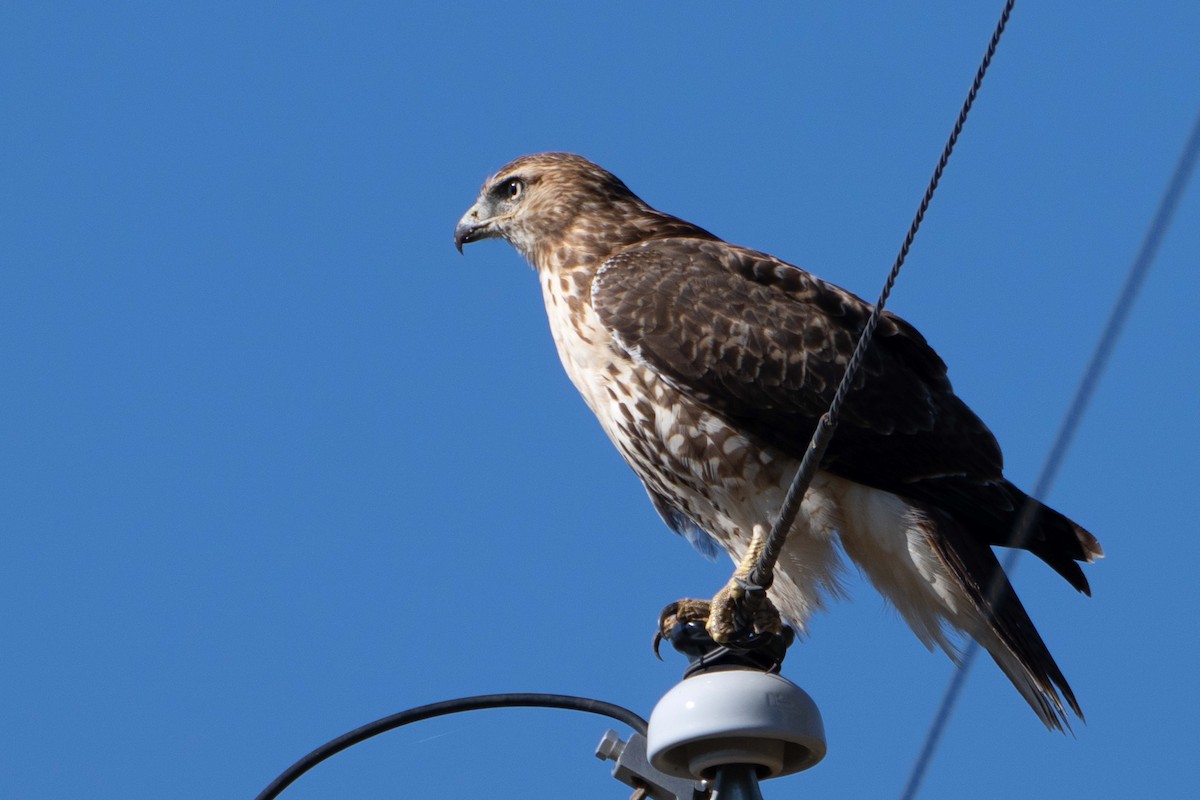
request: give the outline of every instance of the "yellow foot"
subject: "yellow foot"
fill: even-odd
[[[762,590],[747,591],[744,584],[732,580],[712,601],[693,599],[682,599],[667,606],[659,616],[659,629],[654,640],[654,650],[657,656],[662,640],[668,640],[680,648],[680,641],[692,640],[702,648],[694,654],[703,652],[717,644],[738,645],[763,634],[780,634],[784,630],[779,614]],[[695,628],[703,627],[710,641],[705,647],[702,640],[697,640],[695,632],[689,634],[685,629],[689,626]]]
[[[655,653],[658,654],[659,645],[663,640],[674,641],[675,636],[680,627],[696,623],[700,623],[706,626],[710,613],[710,602],[705,600],[691,599],[682,599],[667,605],[660,614],[659,621],[659,630],[655,637],[654,646]]]
[[[713,598],[706,628],[713,641],[725,644],[749,634],[766,633],[778,633],[782,627],[780,616],[766,595],[766,587],[755,587],[749,581],[766,541],[768,530],[762,525],[755,525],[752,534],[752,539],[729,582]]]
[[[767,530],[761,525],[754,528],[751,542],[727,585],[719,591],[712,601],[684,599],[668,605],[660,615],[658,633],[655,638],[654,648],[656,653],[663,638],[674,643],[681,627],[702,622],[708,635],[715,643],[724,645],[743,642],[756,635],[781,633],[783,629],[780,615],[767,596],[766,588],[754,586],[749,580],[765,542]]]
[[[706,630],[713,640],[720,644],[727,644],[754,634],[778,634],[782,628],[780,615],[767,596],[766,591],[760,588],[749,588],[743,579],[735,576],[711,601]]]

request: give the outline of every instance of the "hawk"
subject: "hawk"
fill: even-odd
[[[496,237],[507,241],[536,269],[558,355],[567,373],[617,449],[637,474],[666,525],[706,552],[721,548],[744,566],[777,514],[819,418],[826,411],[872,308],[859,297],[765,253],[734,245],[697,226],[648,206],[614,175],[577,154],[547,153],[520,157],[489,178],[455,229],[455,246]],[[1069,724],[1066,708],[1083,717],[1073,693],[1014,591],[991,547],[1006,544],[1027,496],[1002,476],[1002,452],[988,428],[953,392],[944,362],[911,324],[885,312],[842,410],[839,426],[791,528],[768,595],[785,619],[802,632],[810,615],[841,594],[839,548],[855,563],[930,650],[936,644],[957,660],[957,634],[971,635],[986,649],[1045,724],[1060,729]],[[1039,502],[1037,519],[1023,547],[1039,557],[1082,593],[1091,594],[1080,564],[1104,555],[1094,535]]]

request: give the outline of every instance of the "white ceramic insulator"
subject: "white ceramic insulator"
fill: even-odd
[[[790,774],[814,766],[826,754],[826,742],[820,713],[809,695],[783,676],[746,669],[733,669],[699,674],[677,684],[658,703],[651,714],[646,747],[651,764],[664,773],[682,778],[711,779],[717,767],[729,764],[756,765],[761,778]]]

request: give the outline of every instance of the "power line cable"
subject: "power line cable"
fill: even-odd
[[[749,576],[750,583],[760,587],[769,587],[773,578],[773,571],[804,496],[817,470],[837,426],[839,412],[872,339],[884,307],[925,215],[984,79],[1015,4],[1015,0],[1007,0],[966,98],[895,261],[889,273],[882,291],[866,323],[827,412],[821,417],[773,526]]]
[[[1159,204],[1095,347],[1035,485],[1031,498],[1046,498],[1097,385],[1179,204],[1200,155],[1200,114],[1198,114]],[[972,639],[967,644],[959,665],[947,686],[901,796],[901,800],[914,800],[942,737],[979,649],[977,642]],[[1020,548],[1030,535],[1037,507],[1032,500],[1026,503],[1016,523],[1008,546],[1013,548],[1004,559],[1003,572],[1011,574],[1020,556]],[[997,600],[1002,582],[999,574],[989,587],[988,600],[992,604]]]
[[[409,724],[440,716],[482,709],[508,707],[541,707],[573,710],[607,716],[624,723],[642,735],[647,733],[647,722],[634,712],[618,705],[590,698],[542,693],[506,693],[467,697],[439,702],[414,708],[388,716],[362,726],[325,743],[296,762],[281,774],[257,796],[255,800],[273,800],[294,781],[321,762],[342,751],[375,736]]]

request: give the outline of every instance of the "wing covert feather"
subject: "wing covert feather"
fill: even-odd
[[[771,444],[797,456],[804,452],[818,418],[828,407],[871,308],[857,296],[768,255],[719,241],[666,237],[622,249],[605,262],[592,284],[592,303],[599,317],[621,346],[655,370],[673,386]],[[895,490],[899,484],[950,475],[968,476],[984,481],[1001,480],[1001,450],[984,424],[953,394],[944,363],[913,327],[886,311],[843,408],[840,426],[826,458],[826,468],[873,486]]]

